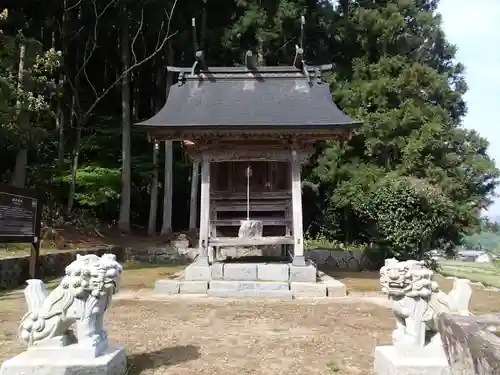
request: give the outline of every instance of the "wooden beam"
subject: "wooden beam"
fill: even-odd
[[[277,237],[251,237],[247,238],[231,237],[216,237],[210,239],[210,245],[219,247],[240,246],[261,246],[266,245],[289,244],[293,244],[293,238],[285,236]]]
[[[163,213],[163,220],[162,224],[161,235],[169,235],[172,231],[172,207],[173,185],[173,141],[165,141],[165,154],[164,177],[164,190]]]
[[[194,230],[197,226],[197,222],[196,218],[198,211],[197,207],[198,195],[198,185],[199,179],[200,161],[196,158],[193,162],[192,168],[191,185],[190,205],[189,228],[190,231]]]
[[[199,249],[199,253],[197,261],[199,263],[208,263],[208,254],[210,223],[210,161],[204,154],[201,163],[201,187],[200,220]]]
[[[301,166],[297,151],[295,149],[291,151],[291,165],[292,199],[292,206],[293,212],[292,216],[293,226],[293,241],[294,251],[293,264],[299,266],[305,266],[303,239],[302,197],[301,184]]]

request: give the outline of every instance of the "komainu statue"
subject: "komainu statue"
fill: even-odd
[[[394,348],[411,349],[423,348],[432,343],[440,345],[440,338],[437,332],[437,317],[443,313],[454,313],[462,315],[470,315],[469,304],[472,292],[469,280],[454,278],[453,289],[447,294],[441,291],[437,283],[432,280],[433,271],[425,267],[424,262],[412,260],[401,262],[393,258],[385,260],[385,264],[380,271],[380,282],[383,293],[387,294],[392,303],[393,312],[396,318],[396,328],[392,334]]]
[[[27,280],[28,284],[24,292],[28,307],[28,311],[21,320],[19,331],[20,338],[27,343],[30,349],[44,349],[68,347],[90,355],[96,357],[103,353],[108,347],[107,333],[104,329],[103,318],[114,294],[118,291],[123,269],[113,254],[105,254],[100,257],[96,255],[77,255],[76,260],[66,267],[65,274],[60,283],[50,294],[42,281],[37,279]],[[75,331],[70,329],[75,324]]]

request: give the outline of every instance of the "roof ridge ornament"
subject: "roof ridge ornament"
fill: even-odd
[[[311,83],[311,79],[308,70],[308,68],[304,60],[304,33],[305,17],[301,15],[300,22],[301,28],[299,41],[299,45],[295,45],[296,52],[293,64],[297,69],[301,70],[306,77],[309,83]]]

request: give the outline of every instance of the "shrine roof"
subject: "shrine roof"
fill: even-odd
[[[299,70],[293,66],[287,67],[261,67],[252,71],[245,67],[223,68],[212,68],[193,74],[190,69],[178,68],[169,68],[179,73],[179,81],[171,87],[166,103],[162,109],[151,118],[137,124],[149,128],[200,130],[231,127],[243,130],[250,128],[264,130],[263,127],[337,128],[355,128],[360,124],[342,112],[333,101],[328,84],[321,80],[319,68],[309,67],[305,70]]]

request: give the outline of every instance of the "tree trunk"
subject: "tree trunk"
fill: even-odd
[[[28,149],[25,141],[28,135],[30,125],[29,123],[30,119],[29,114],[24,107],[23,99],[18,99],[17,104],[19,112],[19,124],[22,134],[21,147],[17,154],[12,182],[13,185],[19,187],[24,187],[26,182],[26,173],[28,157]],[[26,50],[26,46],[24,43],[20,45],[20,56],[18,72],[18,92],[25,90],[25,72]]]
[[[148,234],[152,236],[156,233],[157,216],[158,204],[158,179],[159,175],[158,170],[158,159],[159,143],[155,141],[153,143],[153,176],[151,184],[150,197],[150,207],[148,227]]]
[[[76,138],[73,155],[73,159],[71,173],[72,177],[71,181],[70,190],[68,198],[67,211],[67,215],[71,215],[70,214],[73,208],[74,202],[74,197],[76,189],[77,172],[79,163],[79,154],[81,142],[81,134],[82,128],[81,121],[78,121],[77,125]]]
[[[120,211],[118,226],[122,231],[130,232],[130,212],[131,190],[131,128],[130,93],[130,75],[128,72],[123,78],[121,86],[122,102],[122,183]],[[121,49],[122,71],[126,71],[130,65],[129,25],[128,13],[125,5],[122,11]]]
[[[193,163],[192,170],[191,183],[190,207],[189,230],[190,232],[194,232],[197,227],[197,221],[198,213],[197,204],[198,196],[199,174],[199,169],[200,163],[199,159],[195,159]]]
[[[61,100],[58,104],[58,109],[57,118],[59,138],[58,145],[58,156],[57,167],[60,174],[64,168],[65,144],[65,116],[65,111],[61,107]],[[69,115],[68,117],[70,122],[73,117],[73,113],[75,109],[75,98],[72,93],[71,100],[71,105]]]
[[[173,168],[173,141],[165,141],[165,155],[164,178],[164,188],[163,211],[163,217],[161,235],[169,235],[172,231],[172,204],[173,182],[172,170]],[[168,50],[167,61],[170,67],[174,61],[173,50],[169,41],[168,44]],[[173,74],[169,71],[167,74],[167,82],[166,97],[168,98],[169,91],[173,80]]]

